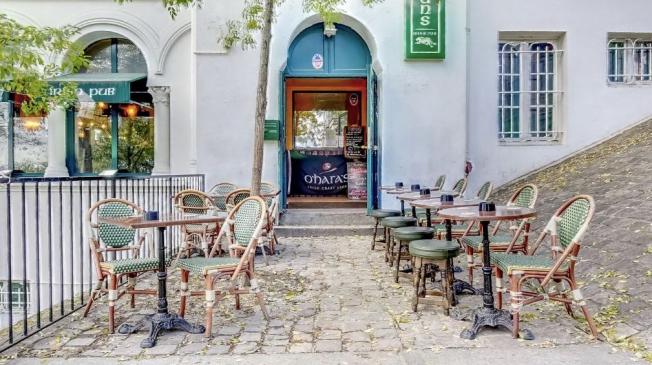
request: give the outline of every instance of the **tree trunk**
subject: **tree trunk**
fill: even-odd
[[[256,100],[255,130],[254,143],[254,150],[252,171],[251,190],[251,195],[259,195],[262,176],[264,145],[264,130],[267,101],[268,72],[270,53],[270,43],[272,35],[271,31],[274,6],[274,0],[265,0],[265,6],[263,24],[261,35],[260,62]]]

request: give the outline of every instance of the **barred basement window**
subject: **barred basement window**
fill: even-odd
[[[25,286],[20,282],[13,281],[11,284],[11,289],[8,281],[0,281],[0,312],[3,313],[7,312],[11,309],[13,311],[18,311],[26,308],[29,309],[31,301],[31,296],[29,283]]]
[[[498,46],[498,59],[499,63],[498,80],[498,138],[501,143],[554,142],[560,141],[562,134],[558,115],[562,92],[558,89],[559,82],[560,58],[562,51],[557,49],[553,42],[500,42]]]
[[[613,39],[608,42],[608,82],[615,84],[626,84],[649,83],[652,79],[652,39],[643,40],[639,39],[634,40],[630,39]]]

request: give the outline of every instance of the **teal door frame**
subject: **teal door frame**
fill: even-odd
[[[288,50],[287,66],[279,74],[279,149],[278,153],[279,167],[280,204],[283,210],[287,208],[288,179],[289,169],[288,154],[286,150],[286,122],[292,122],[285,120],[286,112],[286,79],[303,77],[316,78],[366,78],[367,82],[367,177],[367,210],[379,208],[379,178],[380,156],[377,126],[377,104],[378,96],[376,92],[377,78],[371,66],[372,62],[370,50],[364,40],[352,29],[344,25],[336,24],[337,31],[336,35],[329,37],[323,35],[323,22],[304,29],[292,42]],[[321,66],[315,63],[315,59],[324,61]]]

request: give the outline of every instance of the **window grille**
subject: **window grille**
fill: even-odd
[[[4,313],[10,311],[10,301],[9,297],[11,296],[11,307],[12,311],[24,310],[26,306],[29,309],[31,301],[30,285],[24,286],[22,282],[11,282],[11,289],[8,281],[0,281],[0,312]]]
[[[615,84],[626,84],[649,83],[652,79],[652,40],[613,39],[608,42],[608,82]]]
[[[561,137],[560,123],[558,118],[561,93],[558,87],[559,83],[560,57],[561,53],[552,42],[500,42],[498,49],[498,130],[498,138],[501,143],[518,142],[559,141]]]

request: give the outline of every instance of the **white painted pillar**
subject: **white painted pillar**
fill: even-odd
[[[47,119],[48,133],[48,165],[44,173],[44,177],[66,177],[70,175],[66,166],[66,111],[61,107],[57,107],[50,111]]]
[[[152,171],[152,175],[163,175],[170,174],[170,111],[170,87],[166,86],[153,86],[148,88],[149,93],[152,94],[155,113],[154,124],[155,133],[154,150],[154,166]]]

